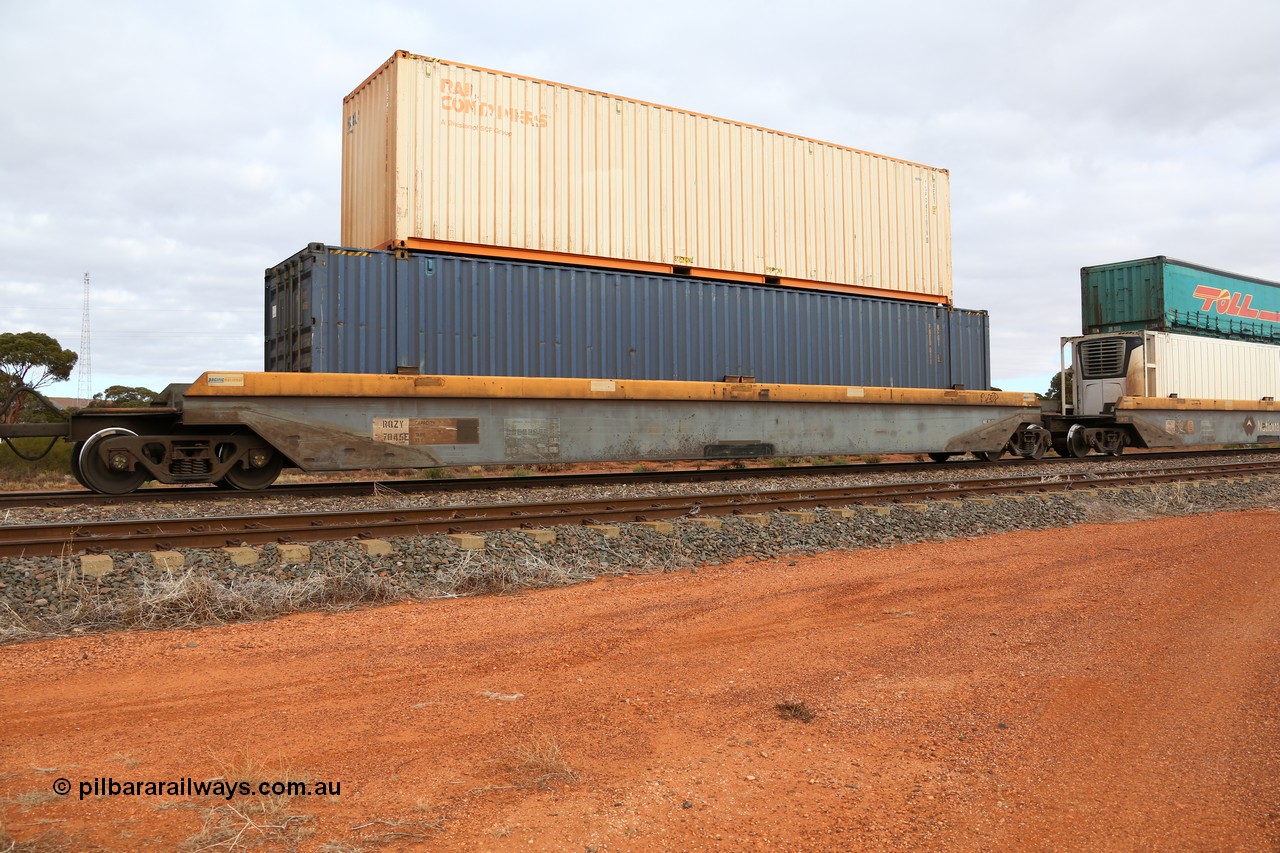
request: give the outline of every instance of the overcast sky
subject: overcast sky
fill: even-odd
[[[951,170],[955,303],[991,311],[994,385],[1009,390],[1043,391],[1058,368],[1058,338],[1079,332],[1079,267],[1159,254],[1280,281],[1280,4],[1271,0],[1028,2],[797,3],[409,2],[342,3],[0,2],[0,71],[7,93],[0,138],[0,332],[37,330],[79,350],[83,274],[92,274],[92,390],[117,383],[161,388],[215,369],[258,370],[262,367],[263,271],[313,242],[339,243],[342,99],[397,49],[528,75],[760,125]],[[50,393],[74,397],[78,376]]]

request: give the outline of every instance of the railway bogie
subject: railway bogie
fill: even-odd
[[[1052,435],[1038,423],[1028,423],[1023,425],[1011,436],[1007,450],[1015,455],[1029,459],[1039,459],[1045,456],[1052,446]]]
[[[81,484],[95,491],[108,494],[124,494],[151,480],[167,484],[214,483],[237,489],[259,489],[271,484],[281,471],[285,460],[273,447],[251,432],[203,433],[176,429],[168,433],[137,432],[141,424],[128,413],[121,413],[110,426],[94,425],[102,427],[86,438],[75,440],[71,456],[72,473]]]

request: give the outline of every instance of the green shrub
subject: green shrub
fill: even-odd
[[[70,459],[73,445],[58,439],[47,454],[37,461],[31,462],[20,458],[7,443],[0,443],[0,484],[7,489],[23,485],[47,484],[51,478],[70,481]],[[49,438],[13,439],[15,445],[24,455],[33,456],[42,453],[49,444]]]

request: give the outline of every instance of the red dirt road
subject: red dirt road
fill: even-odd
[[[304,849],[681,850],[777,849],[1118,850],[1280,850],[1280,513],[1257,511],[992,536],[983,539],[724,566],[690,573],[628,577],[519,596],[453,600],[189,631],[103,635],[0,648],[0,812],[8,835],[81,849],[173,848],[197,836],[206,817],[243,830],[239,843]],[[232,804],[252,821],[289,827],[260,833],[208,797],[77,796],[81,781],[207,779],[340,781],[339,796],[291,798],[276,814],[254,817],[262,798],[238,797]],[[784,718],[775,707],[787,699],[815,713],[810,723]],[[69,797],[48,793],[59,776],[73,783]]]

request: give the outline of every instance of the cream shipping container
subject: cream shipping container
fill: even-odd
[[[737,122],[594,91],[398,51],[345,99],[341,234],[343,245],[373,249],[401,248],[606,267],[611,269],[805,287],[946,304],[953,298],[948,171]]]

